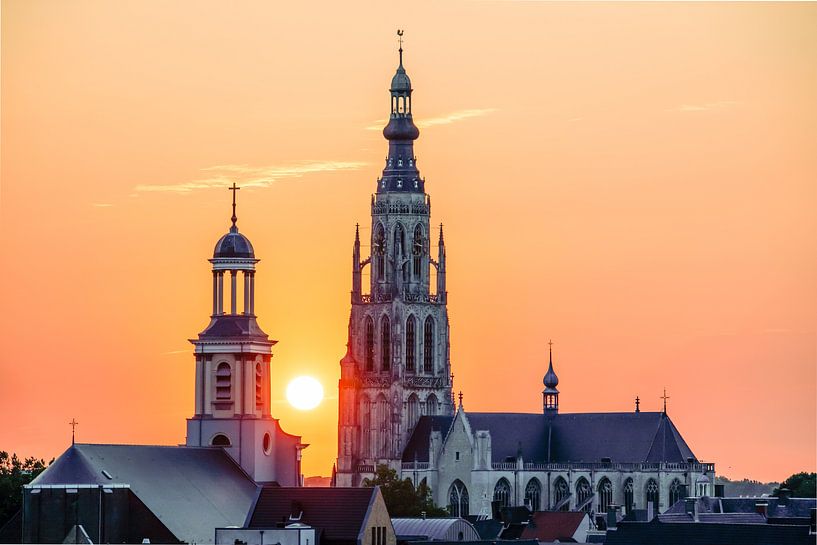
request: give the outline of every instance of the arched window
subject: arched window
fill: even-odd
[[[452,484],[449,493],[449,511],[452,516],[457,517],[467,517],[469,513],[469,498],[467,489],[463,483],[459,480],[455,480]]]
[[[436,415],[437,413],[438,400],[434,394],[430,394],[426,400],[426,415]]]
[[[659,490],[657,482],[652,478],[647,481],[645,488],[645,507],[651,503],[652,503],[655,514],[658,514],[659,498]]]
[[[625,514],[630,512],[635,509],[634,498],[634,494],[633,479],[628,477],[625,481],[623,489],[624,489],[624,500]]]
[[[434,319],[430,316],[426,318],[424,328],[423,351],[423,368],[424,372],[430,374],[434,372]]]
[[[385,280],[385,232],[382,224],[378,224],[372,242],[372,252],[374,256],[374,260],[375,276],[377,280]]]
[[[255,369],[255,396],[256,410],[262,411],[264,403],[263,402],[263,368],[261,364],[257,362]]]
[[[413,278],[416,280],[420,280],[422,271],[422,257],[424,253],[424,247],[425,247],[422,227],[418,224],[415,228],[414,233],[414,237],[412,247],[412,255],[413,261],[412,266]]]
[[[670,507],[682,499],[682,487],[681,483],[678,479],[674,479],[671,484],[669,490],[669,507]]]
[[[387,371],[390,369],[391,357],[391,347],[390,324],[389,318],[384,315],[381,325],[381,371]]]
[[[409,431],[413,429],[417,422],[419,418],[420,407],[419,400],[416,394],[412,393],[408,400],[407,407],[408,407],[407,416],[407,425]]]
[[[493,500],[499,503],[499,507],[506,507],[510,506],[511,500],[511,488],[507,479],[503,478],[497,482],[494,489]]]
[[[372,451],[371,446],[371,440],[372,436],[371,427],[371,403],[367,395],[363,394],[362,393],[360,403],[360,435],[361,439],[360,456],[363,457],[369,457]]]
[[[408,271],[409,263],[403,259],[406,255],[405,240],[405,232],[402,225],[398,224],[395,229],[395,250],[399,260],[398,263],[401,269],[403,282],[409,282],[409,269]]]
[[[603,514],[607,512],[608,507],[613,504],[613,491],[612,484],[608,478],[602,478],[598,486],[599,507],[598,512]]]
[[[580,509],[585,512],[590,513],[592,506],[592,502],[590,501],[592,494],[592,490],[588,481],[583,477],[577,481],[576,488],[576,505],[577,509]]]
[[[416,321],[413,315],[408,318],[406,325],[405,354],[406,370],[410,372],[414,372],[415,368],[416,345],[415,338]]]
[[[227,400],[231,399],[231,366],[226,362],[222,362],[217,366],[216,377],[216,400]]]
[[[541,484],[538,479],[532,478],[528,483],[525,490],[525,500],[532,511],[539,511],[541,507]]]
[[[212,446],[225,447],[230,447],[231,443],[229,439],[226,435],[222,434],[217,434],[212,438],[211,443]]]
[[[562,502],[562,501],[567,500],[570,494],[569,487],[567,483],[563,477],[558,477],[554,483],[554,508]],[[563,505],[559,506],[559,511],[569,511],[569,502],[565,501]]]
[[[381,393],[377,398],[375,411],[376,421],[376,430],[375,434],[376,438],[373,451],[375,457],[385,458],[389,458],[389,443],[390,439],[389,426],[390,421],[389,414],[389,403],[385,396]]]
[[[374,367],[374,324],[371,317],[367,317],[365,323],[365,362],[367,371],[372,371]]]

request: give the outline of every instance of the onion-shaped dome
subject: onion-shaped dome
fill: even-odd
[[[234,224],[228,233],[221,237],[215,246],[213,258],[255,258],[253,246],[247,237],[237,231],[238,229]]]
[[[546,388],[551,388],[555,389],[558,385],[559,381],[558,378],[553,369],[552,360],[549,365],[548,369],[544,377],[543,382]]]
[[[387,125],[383,130],[384,137],[388,140],[416,140],[419,136],[419,130],[414,123],[410,115],[408,116],[392,116]]]
[[[402,65],[402,58],[401,63],[392,79],[390,89],[391,92],[408,93],[412,90],[410,79]]]

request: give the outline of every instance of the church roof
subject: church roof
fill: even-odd
[[[275,528],[280,522],[290,522],[297,518],[299,522],[309,525],[321,530],[322,541],[349,543],[357,543],[369,510],[379,492],[379,488],[292,487],[263,486],[257,500],[248,519],[247,528]]]
[[[213,316],[206,329],[199,334],[199,339],[204,340],[238,338],[245,340],[249,338],[256,341],[276,343],[273,341],[269,341],[268,336],[259,326],[255,316],[242,314],[226,314]]]
[[[51,485],[82,484],[102,485],[127,484],[133,492],[179,540],[189,542],[213,542],[213,528],[243,524],[255,498],[257,487],[225,451],[219,448],[130,445],[76,444],[67,450],[28,486],[34,487]]]
[[[520,448],[525,462],[598,462],[607,457],[613,462],[637,463],[642,462],[671,462],[684,463],[695,456],[667,415],[659,412],[622,413],[583,413],[547,415],[532,413],[466,413],[472,431],[488,430],[491,435],[492,462],[515,460]],[[411,462],[415,459],[427,463],[430,429],[444,427],[443,434],[447,432],[454,417],[421,417],[404,451],[403,462]]]
[[[419,541],[423,537],[427,541],[477,541],[480,537],[474,526],[465,519],[456,517],[444,517],[440,518],[391,518],[398,540],[406,540],[411,537]]]
[[[521,539],[535,539],[540,542],[554,542],[558,540],[561,542],[573,541],[573,537],[581,524],[585,522],[587,514],[582,511],[564,512],[566,511],[545,512],[539,511],[533,513],[530,521],[524,528],[521,534]]]

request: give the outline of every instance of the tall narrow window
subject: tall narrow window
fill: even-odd
[[[360,452],[362,457],[368,457],[371,452],[371,403],[368,397],[363,393],[360,403],[360,423],[361,445]]]
[[[635,507],[634,500],[634,496],[633,479],[629,478],[625,480],[624,489],[624,500],[625,514],[629,514]]]
[[[263,370],[262,365],[258,362],[255,369],[255,396],[256,410],[261,411],[263,410]]]
[[[682,499],[682,487],[681,483],[678,479],[674,479],[671,484],[669,490],[669,507],[673,506],[676,503]]]
[[[510,485],[507,479],[503,478],[496,483],[494,491],[493,500],[499,503],[500,507],[506,507],[510,506],[511,500],[511,490]]]
[[[434,394],[430,394],[426,400],[426,414],[432,416],[437,414],[438,400]]]
[[[225,362],[223,362],[218,365],[216,373],[216,400],[229,400],[231,397],[231,368],[229,364]]]
[[[599,505],[598,512],[602,514],[606,513],[608,508],[613,502],[613,493],[612,484],[610,480],[606,478],[602,478],[598,486]]]
[[[569,501],[570,493],[568,484],[563,477],[559,477],[555,480],[554,487],[554,509],[562,511],[569,511]]]
[[[539,480],[533,477],[528,483],[525,490],[525,498],[526,502],[532,511],[539,511],[541,506],[541,484]]]
[[[455,480],[452,484],[449,493],[449,512],[451,516],[458,517],[467,517],[469,513],[469,498],[467,489],[463,483],[459,480]]]
[[[419,400],[416,394],[412,393],[408,400],[407,428],[409,431],[413,429],[417,422],[419,418],[420,414]]]
[[[426,318],[424,328],[423,351],[423,369],[425,373],[433,374],[434,368],[434,321],[430,316]]]
[[[577,503],[576,508],[588,513],[591,511],[592,505],[591,496],[592,498],[592,491],[589,482],[582,476],[577,483],[576,487]]]
[[[390,416],[389,403],[385,396],[382,393],[377,396],[375,411],[376,420],[375,441],[373,441],[373,451],[374,457],[381,458],[389,458],[389,450],[390,435],[389,430]]]
[[[422,258],[424,251],[424,245],[423,232],[421,226],[418,224],[415,229],[412,247],[412,253],[413,261],[412,265],[413,277],[416,281],[421,279]]]
[[[645,490],[645,500],[646,498],[645,507],[651,503],[652,503],[655,515],[658,513],[659,499],[659,493],[658,486],[657,482],[653,479],[649,479],[646,485]]]
[[[367,317],[365,323],[365,362],[367,371],[372,371],[374,367],[374,324],[371,317]]]
[[[415,369],[415,356],[416,352],[415,335],[415,328],[416,328],[414,316],[409,316],[406,326],[405,353],[406,370],[413,373]]]
[[[381,326],[381,370],[386,371],[390,370],[391,354],[391,346],[390,323],[388,317],[384,317]]]
[[[377,280],[385,280],[385,235],[383,225],[379,224],[376,230],[372,243],[372,253],[374,254],[375,272]]]

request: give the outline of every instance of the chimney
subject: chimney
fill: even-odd
[[[698,505],[697,498],[693,497],[686,497],[685,500],[685,512],[692,517],[695,522],[699,522],[699,518]]]
[[[781,505],[788,505],[789,501],[791,497],[791,490],[787,488],[780,488],[777,493],[778,501]]]
[[[755,511],[759,514],[763,516],[765,518],[767,517],[768,509],[768,503],[759,501],[755,503]]]
[[[725,496],[725,485],[723,484],[716,484],[714,485],[715,493],[715,497],[720,498],[724,498]]]
[[[810,534],[817,534],[817,508],[812,507],[810,510]]]

